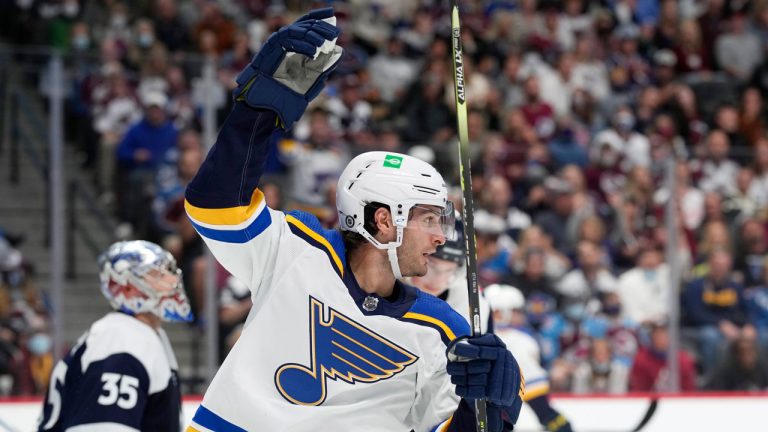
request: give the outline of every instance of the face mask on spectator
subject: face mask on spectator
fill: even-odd
[[[30,338],[27,345],[28,348],[31,353],[38,356],[48,353],[50,351],[52,343],[50,338],[48,335],[41,333],[37,333]]]
[[[154,42],[154,35],[153,35],[149,33],[142,33],[138,35],[137,40],[138,45],[144,48],[150,47]]]
[[[620,314],[621,310],[621,305],[619,304],[611,304],[604,307],[603,306],[603,311],[606,315],[611,316],[617,316]]]
[[[584,317],[586,311],[585,309],[585,305],[581,303],[574,303],[565,307],[564,313],[566,317],[571,321],[581,321]]]
[[[86,35],[78,35],[72,38],[72,47],[77,50],[82,51],[88,49],[90,45],[90,38]]]
[[[617,129],[623,132],[628,132],[632,130],[635,124],[634,116],[630,113],[626,112],[621,112],[616,115],[616,125]]]

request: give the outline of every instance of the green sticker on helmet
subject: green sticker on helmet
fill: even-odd
[[[401,167],[403,158],[401,156],[393,155],[387,155],[384,160],[384,162],[383,166],[385,167],[398,169]]]

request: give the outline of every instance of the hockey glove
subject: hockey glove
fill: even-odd
[[[447,351],[448,355],[447,373],[451,376],[451,381],[456,387],[456,394],[468,400],[487,399],[489,430],[501,430],[502,419],[502,412],[508,422],[515,423],[521,407],[521,393],[522,377],[517,362],[501,340],[495,334],[486,334],[481,336],[468,338],[459,338],[452,342]]]
[[[333,8],[325,8],[311,11],[292,24],[282,28],[271,35],[249,65],[236,78],[238,86],[234,93],[236,100],[242,101],[255,108],[265,108],[275,111],[285,129],[289,128],[301,117],[309,102],[321,92],[328,76],[336,67],[344,50],[334,44],[341,31],[336,25]]]

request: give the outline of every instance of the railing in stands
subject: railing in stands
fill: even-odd
[[[38,109],[34,107],[30,98],[39,97],[31,90],[9,83],[13,78],[10,73],[12,57],[7,50],[0,50],[0,58],[7,60],[0,69],[0,137],[4,137],[7,129],[8,137],[8,180],[11,185],[18,185],[20,181],[21,154],[23,154],[42,180],[47,183],[49,178],[49,166],[46,152],[48,140],[48,128]],[[95,257],[103,250],[92,233],[93,225],[83,226],[78,215],[78,209],[83,209],[98,222],[96,226],[110,239],[114,238],[115,227],[111,217],[98,204],[97,200],[83,180],[74,173],[69,173],[66,204],[67,230],[66,242],[67,252],[66,274],[68,278],[74,278],[77,273],[76,244],[78,236]],[[50,243],[51,225],[49,206],[51,202],[49,188],[45,187],[44,204],[45,212],[44,243],[47,247]],[[33,55],[50,55],[50,52],[34,51]],[[0,145],[0,155],[5,151]]]

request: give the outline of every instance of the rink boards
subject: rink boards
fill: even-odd
[[[641,432],[661,432],[689,430],[698,432],[743,431],[761,430],[768,411],[768,393],[755,394],[737,393],[700,393],[696,394],[670,394],[666,395],[636,394],[617,397],[556,395],[552,399],[553,405],[570,420],[576,432],[629,432],[637,430]],[[0,432],[26,432],[35,430],[42,403],[39,398],[16,398],[12,399],[0,399]],[[525,405],[515,431],[538,431],[542,430],[531,410]],[[184,415],[189,421],[200,401],[200,397],[187,397],[184,403]]]

